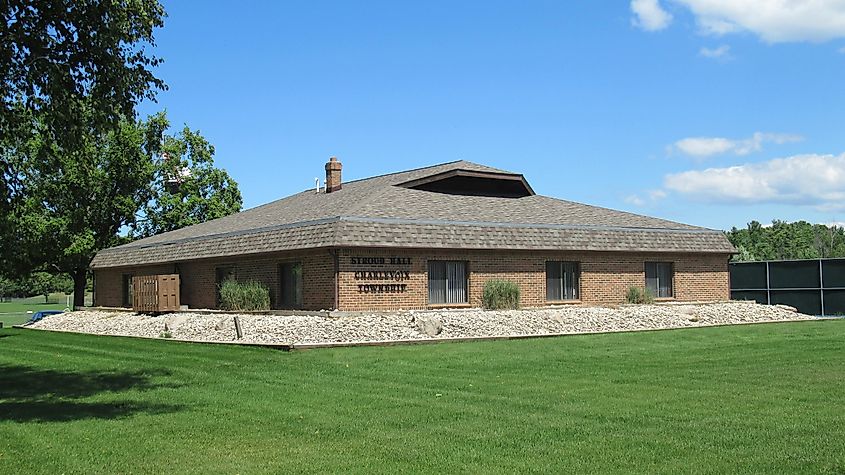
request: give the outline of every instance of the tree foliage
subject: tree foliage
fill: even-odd
[[[65,294],[69,294],[73,292],[74,286],[73,281],[69,278],[67,274],[52,274],[45,272],[36,272],[27,278],[21,279],[19,286],[20,291],[27,296],[33,296],[37,295],[44,296],[46,304],[48,303],[50,294],[58,292]]]
[[[14,280],[4,276],[0,274],[0,301],[5,301],[11,299],[15,294],[17,288],[17,284]]]
[[[146,50],[155,45],[153,31],[162,26],[165,13],[158,0],[0,0],[0,152],[0,273],[33,277],[43,290],[46,277],[32,272],[67,273],[73,277],[76,306],[83,304],[88,265],[96,252],[138,236],[155,234],[239,211],[242,201],[236,183],[224,172],[213,167],[214,147],[199,134],[186,126],[177,137],[164,134],[169,125],[164,114],[155,115],[145,122],[137,122],[134,109],[141,100],[154,100],[156,92],[167,87],[152,72],[161,61]],[[167,185],[175,164],[191,171],[176,187]],[[176,160],[161,160],[162,155]]]
[[[162,26],[165,12],[157,0],[4,0],[0,5],[0,69],[3,79],[0,83],[0,130],[26,131],[30,125],[31,113],[38,114],[50,135],[67,148],[70,140],[86,134],[88,126],[97,129],[109,128],[123,118],[133,116],[135,107],[142,99],[154,99],[156,90],[165,88],[164,82],[154,76],[152,70],[161,60],[146,53],[147,48],[155,45],[153,30]],[[81,129],[79,118],[84,108],[88,120]]]
[[[152,197],[150,189],[155,170],[151,156],[166,124],[162,116],[156,116],[145,122],[138,123],[130,119],[123,119],[114,130],[102,133],[91,130],[74,147],[66,148],[44,140],[41,134],[36,134],[23,146],[13,151],[25,165],[22,169],[22,176],[29,188],[25,197],[13,211],[14,231],[7,240],[17,251],[8,260],[17,275],[26,275],[34,269],[71,274],[77,286],[75,297],[76,305],[82,305],[88,265],[97,251],[126,241],[119,233],[124,227],[133,225],[141,205]],[[59,165],[54,168],[40,168],[38,157],[46,157]]]
[[[177,135],[163,135],[159,147],[162,157],[156,164],[155,180],[152,186],[152,197],[142,208],[142,216],[132,230],[132,237],[146,237],[237,213],[242,208],[242,196],[236,183],[225,170],[214,167],[214,146],[197,131],[192,130],[186,125]]]
[[[26,272],[43,265],[56,254],[49,248],[20,248],[21,242],[36,242],[29,233],[46,240],[56,233],[65,241],[50,247],[79,250],[58,255],[61,261],[77,260],[84,249],[96,246],[98,229],[80,233],[78,228],[66,233],[57,229],[57,224],[82,220],[82,212],[94,210],[89,204],[104,195],[92,193],[79,203],[78,210],[53,219],[43,213],[57,207],[66,211],[70,204],[60,195],[67,188],[77,192],[89,181],[88,172],[97,177],[97,166],[79,159],[94,156],[91,147],[110,132],[120,134],[125,124],[134,120],[136,104],[145,99],[154,99],[156,91],[166,87],[151,71],[161,62],[145,50],[154,45],[153,31],[163,25],[164,10],[157,0],[0,0],[0,174],[0,270]],[[100,188],[108,199],[110,194],[104,183]],[[94,213],[111,213],[101,205]]]
[[[156,232],[166,226],[168,230],[237,212],[242,204],[236,184],[225,171],[213,167],[213,146],[198,133],[187,128],[174,137],[165,133],[170,124],[163,112],[141,122],[124,118],[115,130],[99,134],[91,129],[79,146],[67,150],[36,135],[14,152],[24,163],[35,164],[40,156],[60,163],[56,169],[43,169],[33,166],[23,168],[23,179],[30,188],[25,199],[14,211],[15,232],[8,243],[19,251],[10,260],[18,275],[27,275],[32,270],[69,273],[75,281],[75,305],[83,305],[87,269],[97,251],[127,242],[141,229]],[[177,187],[167,187],[166,182],[174,162],[187,167],[192,173]],[[154,227],[150,225],[150,216],[156,218]],[[180,159],[161,159],[163,155]]]
[[[756,221],[752,221],[743,229],[732,228],[727,234],[728,238],[740,253],[733,258],[737,261],[749,261],[845,257],[845,228],[838,226],[829,226],[821,224],[812,224],[805,221],[789,222],[774,220],[771,226],[764,226]]]
[[[40,295],[45,297],[45,304],[49,301],[49,295],[53,293],[72,294],[74,286],[72,280],[67,274],[52,274],[45,272],[36,272],[31,275],[14,279],[0,276],[0,300],[6,300],[16,297],[28,297]]]

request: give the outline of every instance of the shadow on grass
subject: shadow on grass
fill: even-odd
[[[109,403],[93,403],[66,401],[45,400],[46,401],[0,402],[0,421],[31,422],[62,422],[86,419],[118,419],[141,413],[151,415],[173,413],[182,409],[181,405],[158,404],[145,402],[129,401]]]
[[[124,400],[109,402],[87,402],[82,399],[104,393],[117,393],[130,390],[143,391],[166,387],[178,387],[178,385],[152,382],[152,378],[169,376],[170,372],[162,370],[151,372],[104,372],[92,371],[70,372],[37,369],[20,365],[0,365],[0,421],[7,420],[20,422],[37,421],[66,421],[82,419],[116,419],[140,413],[157,414],[176,412],[183,406]]]

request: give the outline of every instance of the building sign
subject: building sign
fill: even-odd
[[[350,263],[353,265],[407,265],[411,265],[411,258],[405,257],[350,257]]]
[[[408,280],[410,279],[410,275],[409,271],[398,270],[400,271],[355,271],[354,276],[355,280],[390,280],[397,281]]]
[[[407,284],[358,284],[358,291],[361,293],[401,293],[406,292],[407,288]]]
[[[354,280],[358,282],[357,286],[360,293],[403,293],[407,291],[406,281],[410,280],[410,270],[402,269],[411,266],[411,258],[405,257],[350,257],[350,264],[357,267],[365,267],[365,270],[356,270],[353,275]],[[391,266],[400,267],[392,269],[383,269]]]

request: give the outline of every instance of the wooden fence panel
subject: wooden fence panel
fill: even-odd
[[[180,279],[178,274],[171,274],[169,275],[158,275],[158,311],[178,311],[180,307]]]
[[[178,274],[169,274],[165,275],[158,275],[136,276],[132,278],[133,292],[133,310],[140,312],[159,312],[178,311],[180,307],[180,296],[179,292],[180,282]]]

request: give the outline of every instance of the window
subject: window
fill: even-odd
[[[280,265],[280,291],[279,306],[282,308],[298,308],[302,307],[303,296],[302,285],[302,264],[297,262],[295,263],[284,263]]]
[[[656,298],[669,298],[673,297],[673,264],[669,262],[647,262],[645,265],[645,270],[646,286],[653,294]]]
[[[546,261],[546,282],[547,292],[546,301],[575,300],[579,298],[580,267],[578,262],[556,261]]]
[[[133,274],[122,274],[122,307],[133,307],[133,299],[134,291],[132,282]]]
[[[458,304],[467,303],[467,284],[466,263],[462,261],[429,261],[428,266],[428,278],[429,304]]]

